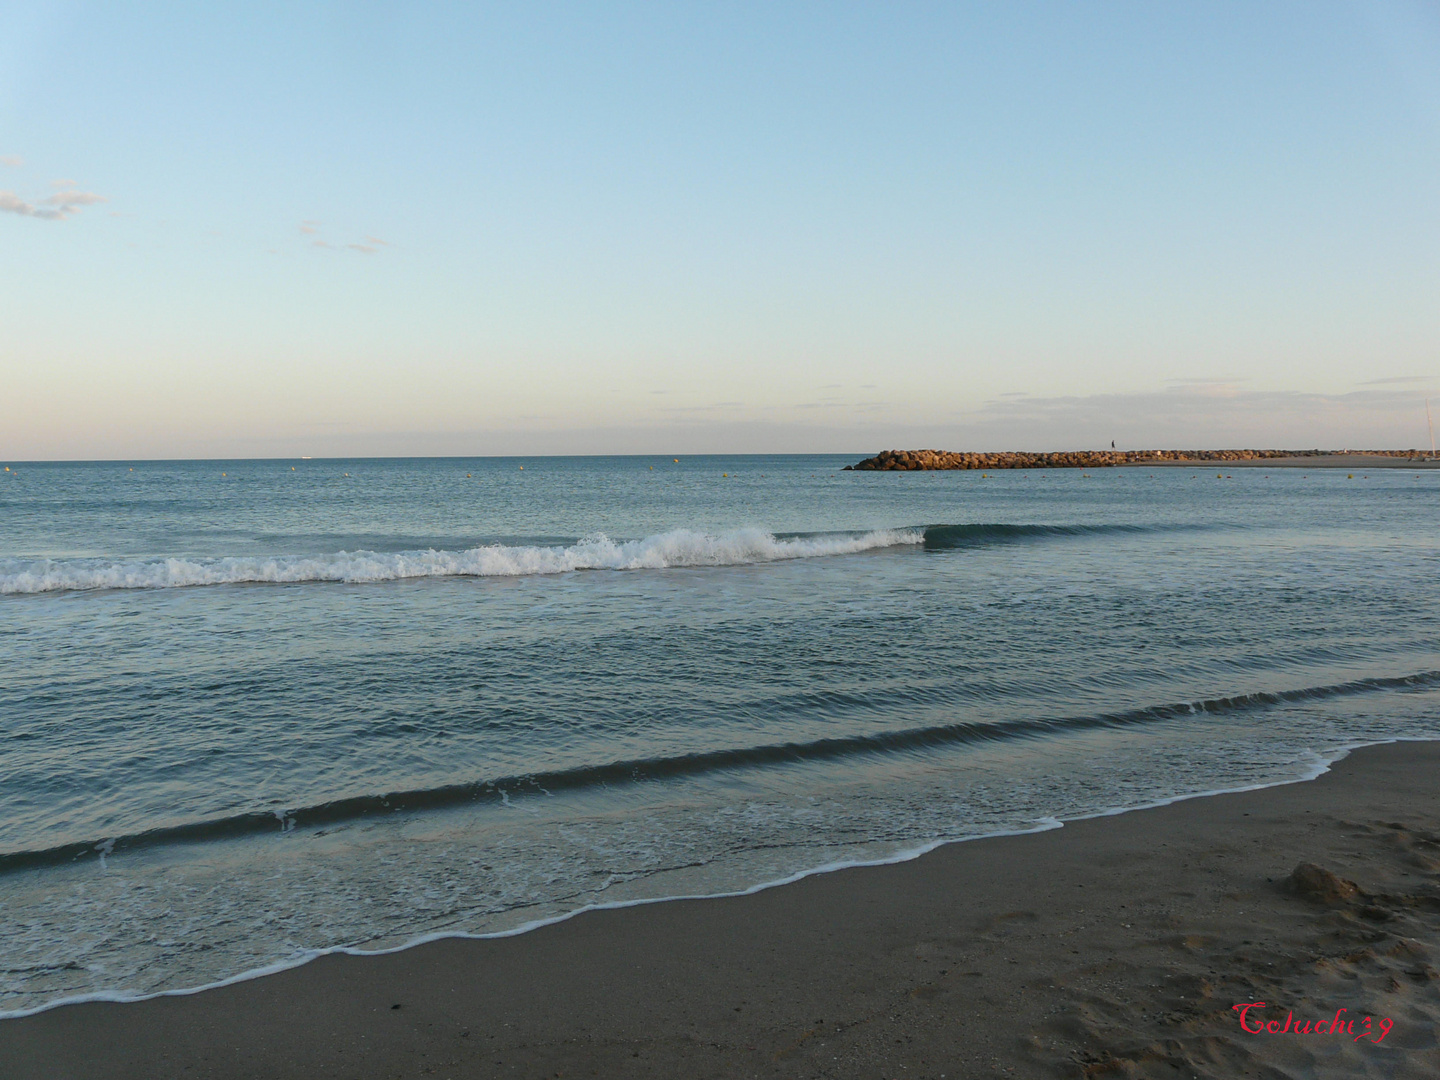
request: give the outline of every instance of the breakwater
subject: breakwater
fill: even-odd
[[[887,450],[844,469],[850,471],[981,470],[1059,468],[1094,468],[1193,462],[1233,462],[1281,459],[1319,459],[1360,455],[1386,458],[1421,459],[1425,456],[1418,450],[1369,450],[1365,451],[1303,450],[1161,450],[1026,452],[953,452],[928,449],[924,450]]]

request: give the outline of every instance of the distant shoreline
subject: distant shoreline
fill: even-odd
[[[1376,450],[1356,451],[1308,450],[1167,450],[1024,452],[952,452],[932,450],[888,450],[847,467],[843,471],[909,471],[1132,467],[1141,466],[1206,466],[1218,463],[1226,467],[1326,468],[1392,468],[1425,469],[1440,468],[1440,460],[1418,450]]]

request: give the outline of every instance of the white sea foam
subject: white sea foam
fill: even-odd
[[[359,551],[310,556],[183,558],[123,561],[100,559],[38,560],[0,560],[0,595],[74,590],[166,588],[243,583],[376,582],[413,578],[461,576],[519,576],[557,574],[581,570],[625,570],[734,565],[847,554],[924,542],[921,529],[905,529],[783,538],[753,527],[714,535],[681,529],[631,541],[616,542],[599,533],[568,546],[510,546],[498,544],[457,551],[431,550],[390,553]]]
[[[1124,804],[1094,812],[1059,817],[1042,814],[1026,826],[961,836],[933,838],[903,847],[877,858],[845,857],[731,890],[642,897],[618,901],[585,903],[565,912],[530,920],[508,929],[488,932],[446,930],[417,935],[399,945],[369,949],[355,945],[293,950],[288,958],[195,986],[147,992],[106,990],[72,995],[12,1010],[0,1009],[0,1022],[38,1014],[65,1005],[93,1002],[135,1002],[167,997],[187,996],[248,981],[295,968],[327,955],[373,956],[388,955],[444,939],[482,940],[514,937],[566,921],[589,912],[621,909],[684,900],[738,898],[794,883],[810,877],[844,870],[900,864],[918,859],[939,848],[969,841],[1027,835],[1064,828],[1066,821],[1079,821],[1151,809],[1191,800],[1279,787],[1316,780],[1356,749],[1399,742],[1428,741],[1427,736],[1404,736],[1358,742],[1332,748],[1326,753],[1307,752],[1298,764],[1304,769],[1299,775],[1253,783],[1182,793],[1137,804]]]

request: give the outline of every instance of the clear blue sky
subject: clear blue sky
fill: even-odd
[[[1416,3],[306,5],[0,3],[0,456],[12,458],[522,452],[872,451],[888,445],[1035,448],[1102,445],[1418,445],[1425,442],[1424,399],[1440,373],[1440,6]]]

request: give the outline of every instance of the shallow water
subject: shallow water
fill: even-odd
[[[389,947],[428,933],[501,931],[598,902],[738,889],[837,861],[893,857],[922,845],[1218,788],[1295,779],[1351,742],[1440,734],[1440,474],[1188,469],[901,474],[840,472],[849,457],[745,457],[23,464],[0,477],[0,1010],[18,1010],[85,993],[137,994],[194,986],[337,946]]]

